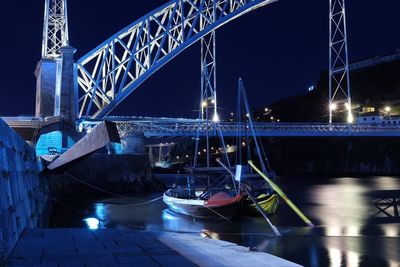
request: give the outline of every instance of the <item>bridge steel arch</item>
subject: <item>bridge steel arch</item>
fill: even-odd
[[[108,114],[131,93],[149,77],[180,53],[209,33],[241,15],[278,0],[173,0],[146,15],[117,33],[75,63],[75,87],[78,96],[77,105],[79,117],[98,119],[102,119]]]

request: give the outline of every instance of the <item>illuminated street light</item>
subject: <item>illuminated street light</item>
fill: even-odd
[[[213,121],[215,122],[219,122],[219,118],[218,114],[214,114]]]
[[[349,112],[348,117],[347,119],[348,123],[353,123],[354,119],[352,114],[353,113]]]
[[[202,104],[203,109],[205,107],[207,107],[207,101],[203,101]]]
[[[337,108],[337,107],[336,103],[331,103],[329,108],[330,108],[331,111],[335,111]]]
[[[385,106],[384,110],[386,111],[384,112],[390,112],[391,111],[391,107],[389,106]]]

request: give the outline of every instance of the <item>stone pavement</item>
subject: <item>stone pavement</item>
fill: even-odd
[[[151,233],[112,229],[97,230],[93,231],[86,229],[33,229],[25,232],[20,239],[8,259],[8,266],[31,266],[54,267],[86,267],[93,266],[100,267],[105,266],[109,267],[114,266],[175,266],[180,265],[178,267],[197,266],[164,244],[157,240],[157,236]]]
[[[146,267],[158,266],[173,267],[200,266],[212,267],[221,266],[251,266],[298,267],[298,265],[266,253],[258,252],[252,252],[247,248],[223,241],[215,240],[194,235],[170,233],[144,232],[131,230],[111,229],[90,230],[76,228],[78,229],[32,229],[24,232],[8,259],[8,266],[74,267],[105,266],[141,266]]]

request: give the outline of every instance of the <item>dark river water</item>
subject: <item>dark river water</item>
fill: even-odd
[[[281,201],[276,214],[269,218],[279,229],[283,236],[277,238],[261,216],[239,218],[232,221],[219,220],[205,221],[195,219],[170,212],[161,200],[143,206],[134,204],[160,197],[161,193],[142,196],[129,199],[117,198],[92,201],[58,199],[54,201],[55,211],[52,222],[54,227],[89,227],[93,228],[126,227],[156,231],[173,231],[190,233],[233,242],[260,251],[264,251],[306,266],[330,266],[334,267],[345,266],[381,266],[400,267],[400,219],[389,216],[395,215],[393,205],[388,207],[383,214],[371,202],[376,199],[375,192],[380,191],[381,196],[389,196],[388,190],[400,190],[400,177],[378,177],[360,178],[340,177],[334,178],[280,177],[277,182],[290,198],[312,221],[317,227],[307,227],[286,204]],[[93,219],[84,220],[88,218],[100,218],[100,224],[93,223]],[[167,184],[171,181],[171,176],[162,178]]]

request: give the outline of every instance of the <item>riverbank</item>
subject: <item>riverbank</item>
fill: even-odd
[[[373,204],[377,191],[382,196],[390,197],[390,192],[395,189],[400,189],[400,177],[390,177],[384,176],[360,178],[340,177],[316,177],[312,178],[297,176],[295,177],[278,177],[276,181],[289,197],[311,220],[317,226],[313,228],[307,227],[285,203],[281,202],[276,214],[269,218],[283,235],[277,238],[261,216],[241,216],[230,221],[222,220],[200,220],[170,212],[165,204],[160,200],[147,205],[137,205],[159,197],[159,193],[132,196],[128,198],[107,198],[85,201],[81,199],[58,199],[54,202],[55,212],[53,218],[53,227],[64,227],[87,228],[86,218],[96,218],[100,219],[100,227],[119,229],[124,226],[152,232],[176,232],[179,237],[182,233],[221,240],[249,248],[253,251],[261,251],[307,266],[315,267],[324,266],[339,266],[338,261],[347,266],[365,266],[369,267],[382,266],[396,267],[400,262],[399,248],[400,230],[399,226],[400,218],[395,216],[395,205],[382,212]],[[173,176],[160,179],[167,184],[187,180]]]
[[[83,266],[87,267],[92,266],[144,266],[148,267],[157,266],[178,266],[182,267],[197,266],[223,266],[230,267],[248,266],[250,262],[253,267],[263,266],[286,267],[299,267],[299,265],[266,253],[251,251],[247,248],[228,242],[206,238],[194,235],[140,231],[125,229],[103,229],[93,230],[73,228],[41,229],[26,230],[8,259],[8,266],[47,266],[72,266],[76,267]]]

